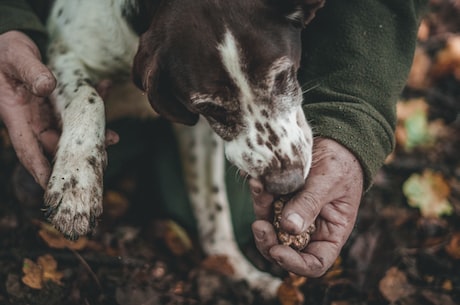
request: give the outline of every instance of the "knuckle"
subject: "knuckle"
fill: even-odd
[[[318,214],[322,207],[321,201],[319,200],[319,196],[311,192],[304,192],[301,196],[301,200],[299,200],[300,205],[305,213],[316,216]]]

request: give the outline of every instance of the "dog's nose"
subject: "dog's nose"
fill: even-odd
[[[264,185],[265,189],[272,194],[283,195],[291,193],[297,190],[303,186],[305,182],[301,169],[292,169],[292,170],[280,172],[271,172],[261,177],[261,180]]]

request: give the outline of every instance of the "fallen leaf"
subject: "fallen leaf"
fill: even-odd
[[[130,204],[128,199],[123,195],[119,192],[109,190],[105,192],[103,200],[104,208],[104,214],[108,216],[113,219],[117,219],[125,215],[128,209]]]
[[[451,74],[454,75],[457,80],[460,80],[460,35],[454,35],[447,38],[445,46],[442,50],[437,53],[433,66],[431,73],[433,77],[438,78]]]
[[[445,249],[448,255],[453,258],[457,260],[459,260],[460,258],[460,232],[457,232],[452,235],[452,236],[449,243],[446,245]]]
[[[442,289],[448,292],[452,291],[454,287],[453,288],[453,284],[452,281],[448,279],[449,280],[445,280],[442,284]]]
[[[87,244],[88,240],[86,237],[81,237],[75,241],[71,241],[65,238],[63,234],[58,231],[52,226],[44,222],[40,222],[40,229],[38,234],[45,242],[49,247],[59,249],[63,249],[68,248],[74,250],[81,250],[85,248]]]
[[[230,276],[234,275],[234,270],[228,259],[228,257],[224,255],[213,255],[205,258],[201,263],[201,267],[207,270],[216,272],[222,274],[226,276]]]
[[[57,271],[57,263],[51,255],[48,254],[38,257],[37,263],[25,257],[23,264],[23,268],[22,268],[24,275],[21,281],[28,286],[34,289],[43,289],[43,284],[47,281],[51,281],[59,285],[63,285],[62,284],[61,280],[63,276],[63,272]]]
[[[428,111],[428,104],[422,99],[415,99],[408,101],[399,101],[397,104],[397,110],[398,122],[395,135],[398,144],[406,150],[409,151],[418,146],[427,146],[433,142],[433,137],[429,134]]]
[[[23,264],[23,268],[22,268],[24,275],[22,279],[22,282],[28,286],[34,289],[42,289],[43,287],[43,273],[41,267],[37,264],[31,260],[27,258],[25,258]]]
[[[407,199],[410,206],[420,209],[421,214],[425,217],[439,217],[443,215],[449,215],[454,211],[448,199],[449,194],[450,196],[450,188],[443,176],[439,173],[436,173],[428,169],[421,174],[414,174],[405,181],[403,185],[403,192]]]
[[[430,36],[430,27],[427,21],[426,20],[422,20],[419,27],[417,35],[417,39],[420,41],[427,41]]]
[[[384,277],[380,280],[379,285],[379,289],[381,293],[385,299],[392,303],[404,297],[409,296],[414,293],[416,289],[409,283],[408,283],[406,275],[396,267],[391,267],[386,273]]]
[[[164,239],[168,247],[173,254],[177,256],[182,256],[193,248],[192,243],[186,231],[179,225],[175,222],[171,220],[166,222],[166,230],[164,235]]]
[[[285,278],[283,282],[278,289],[277,293],[278,299],[282,305],[300,305],[304,303],[305,298],[303,294],[299,288],[308,280],[304,277],[298,276],[294,274],[290,273],[289,277]]]
[[[38,257],[37,262],[38,265],[41,266],[43,273],[43,279],[46,280],[50,280],[56,283],[62,285],[61,280],[63,276],[63,272],[58,272],[57,269],[58,266],[57,261],[50,255],[49,254],[42,256]]]
[[[414,54],[414,57],[410,72],[407,81],[407,86],[414,89],[424,89],[430,86],[430,80],[428,76],[431,68],[432,62],[430,57],[425,50],[420,47],[417,47]]]

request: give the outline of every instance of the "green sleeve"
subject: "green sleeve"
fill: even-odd
[[[325,7],[318,12],[317,16],[303,33],[303,57],[299,78],[304,91],[304,112],[316,135],[333,139],[350,149],[360,161],[364,172],[365,189],[371,185],[373,176],[383,164],[386,157],[395,147],[394,130],[396,121],[395,104],[404,86],[412,62],[420,16],[425,11],[428,0],[327,0]]]
[[[14,0],[0,0],[0,34],[13,30],[18,30],[25,33],[34,41],[41,51],[43,56],[47,39],[46,31],[42,21],[45,17],[45,12],[49,7],[48,1],[42,1],[36,0],[36,1]]]

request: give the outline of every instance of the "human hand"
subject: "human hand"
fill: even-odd
[[[11,142],[21,163],[33,176],[36,181],[44,188],[47,184],[50,173],[50,165],[44,152],[53,152],[59,137],[57,131],[53,130],[54,121],[53,112],[44,98],[54,90],[56,83],[54,76],[42,62],[38,49],[31,39],[21,32],[11,31],[0,35],[0,118],[7,128]]]
[[[307,230],[313,222],[316,226],[316,231],[312,234],[310,242],[306,248],[299,252],[289,247],[279,244],[272,222],[273,218],[273,203],[275,196],[264,191],[263,186],[258,180],[252,179],[249,182],[252,194],[256,219],[252,227],[257,248],[265,258],[278,264],[284,269],[299,275],[310,277],[318,277],[324,274],[334,262],[353,229],[362,195],[363,189],[363,175],[361,166],[353,154],[346,148],[333,140],[321,138],[317,138],[314,143],[313,164],[305,184],[284,207],[281,223],[283,230],[292,234],[298,234]]]
[[[0,118],[7,128],[11,142],[19,160],[40,186],[44,189],[48,182],[51,170],[51,166],[45,154],[54,154],[61,133],[55,129],[57,124],[54,116],[54,112],[46,97],[50,95],[56,86],[56,81],[52,73],[41,61],[40,53],[34,42],[21,32],[11,31],[0,35]],[[116,144],[119,140],[118,134],[111,130],[106,130],[106,146]],[[111,83],[103,79],[96,88],[102,97],[106,96]]]

